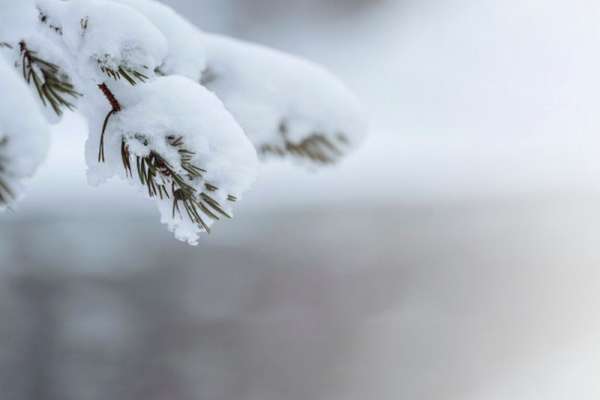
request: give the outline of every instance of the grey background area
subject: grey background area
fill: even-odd
[[[521,367],[534,363],[526,382],[537,391],[557,393],[547,380],[549,371],[535,361],[575,345],[586,344],[586,358],[597,360],[597,346],[586,340],[598,327],[598,251],[593,251],[598,217],[592,217],[596,204],[558,199],[462,205],[397,205],[370,210],[312,210],[281,213],[246,216],[247,232],[231,226],[194,249],[174,242],[148,221],[130,220],[125,226],[98,220],[86,221],[90,235],[81,236],[81,220],[53,222],[24,221],[6,226],[0,235],[5,271],[1,279],[0,380],[4,399],[263,399],[466,398],[473,391],[482,390]]]

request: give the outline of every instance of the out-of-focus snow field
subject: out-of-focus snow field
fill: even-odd
[[[131,398],[164,399],[482,399],[596,399],[600,397],[600,268],[600,178],[598,93],[600,88],[600,4],[592,1],[493,0],[357,1],[251,2],[171,0],[187,17],[204,26],[268,44],[322,63],[341,76],[360,96],[371,113],[372,134],[365,146],[337,168],[311,172],[280,162],[265,165],[254,189],[245,198],[234,221],[221,225],[195,249],[176,243],[158,222],[153,206],[119,181],[94,190],[86,185],[83,159],[84,123],[72,115],[56,131],[49,161],[30,186],[29,195],[12,214],[1,216],[0,257],[4,278],[0,283],[0,388],[9,387],[7,399]]]

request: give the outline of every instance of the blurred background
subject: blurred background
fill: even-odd
[[[284,162],[266,163],[254,188],[241,203],[235,220],[221,225],[195,249],[175,241],[160,223],[153,205],[121,181],[93,189],[86,184],[83,150],[87,127],[72,114],[56,130],[48,164],[30,184],[28,197],[13,212],[0,216],[0,387],[1,400],[93,400],[98,399],[201,400],[594,399],[600,398],[600,246],[600,167],[598,131],[600,4],[590,0],[296,0],[164,0],[202,28],[270,45],[326,65],[358,93],[371,114],[372,132],[367,144],[338,167],[310,172]]]

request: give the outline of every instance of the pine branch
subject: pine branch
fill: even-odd
[[[209,218],[218,221],[221,217],[232,218],[221,204],[210,195],[205,192],[199,192],[190,184],[194,179],[202,178],[207,171],[197,166],[193,162],[194,153],[185,147],[183,137],[169,136],[165,139],[169,145],[177,150],[181,167],[185,173],[180,173],[163,157],[157,152],[153,150],[146,156],[132,156],[126,138],[122,137],[121,148],[121,155],[123,166],[128,177],[133,178],[134,170],[141,184],[147,187],[149,198],[172,199],[172,217],[183,216],[182,208],[191,221],[210,234],[210,228],[202,214]],[[98,86],[111,106],[111,110],[105,118],[102,129],[101,134],[98,162],[105,162],[104,140],[108,123],[112,115],[122,111],[122,105],[104,82]],[[149,140],[139,133],[135,138],[145,146],[149,145]],[[209,183],[205,183],[206,192],[216,192],[219,188]],[[235,202],[239,199],[235,195],[228,195],[228,201]],[[132,161],[135,160],[135,169]]]
[[[33,83],[44,106],[50,105],[54,111],[59,116],[63,114],[63,107],[73,111],[75,107],[72,102],[66,99],[70,97],[73,101],[82,96],[69,81],[69,78],[61,70],[57,65],[46,61],[38,57],[36,52],[27,48],[26,43],[22,41],[19,43],[21,54],[22,73],[27,83],[31,85]]]
[[[186,149],[182,137],[168,136],[167,140],[170,146],[176,148],[180,158],[181,167],[186,172],[182,174],[176,171],[171,164],[155,151],[151,151],[147,156],[138,156],[132,157],[126,139],[122,138],[121,150],[122,162],[127,175],[132,178],[135,171],[141,184],[147,187],[149,198],[172,199],[172,207],[173,219],[177,216],[182,217],[184,211],[191,221],[210,233],[210,229],[205,218],[210,218],[217,221],[222,217],[231,218],[222,205],[206,192],[199,192],[190,184],[194,179],[203,177],[206,171],[191,163],[194,153]],[[205,187],[207,192],[214,192],[218,190],[216,186],[206,183]],[[148,142],[143,136],[139,135],[135,138],[147,146]],[[237,200],[236,196],[229,195],[228,200],[233,202]],[[135,170],[133,166],[133,159],[135,159]]]
[[[0,206],[6,206],[15,199],[15,195],[13,190],[8,183],[6,175],[7,171],[7,165],[8,161],[6,157],[2,154],[0,154]],[[8,140],[5,136],[0,142],[0,149],[6,146]]]

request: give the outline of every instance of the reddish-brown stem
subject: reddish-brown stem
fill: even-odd
[[[112,108],[105,118],[102,129],[100,141],[100,145],[98,158],[98,162],[105,162],[104,143],[105,132],[110,118],[113,114],[121,111],[122,109],[121,105],[105,83],[98,85],[98,88],[102,91]]]
[[[111,106],[113,111],[117,112],[122,110],[120,103],[118,101],[105,83],[101,83],[103,84],[98,85],[99,88],[103,93],[107,99]]]

